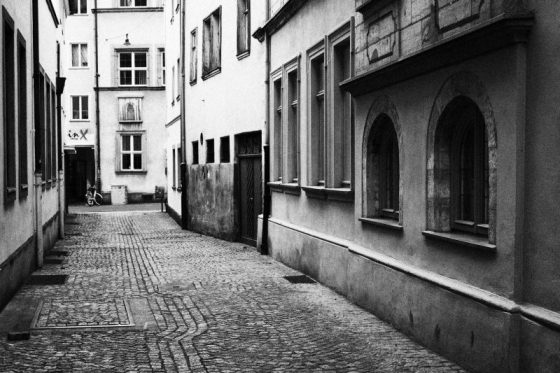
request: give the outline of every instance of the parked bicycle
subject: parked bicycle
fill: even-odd
[[[88,206],[99,205],[103,204],[103,196],[99,193],[96,190],[95,186],[89,186],[86,195],[86,202]]]

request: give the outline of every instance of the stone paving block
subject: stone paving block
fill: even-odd
[[[15,343],[0,339],[0,372],[262,372],[266,371],[301,372],[462,372],[461,368],[417,344],[385,323],[321,285],[292,284],[283,277],[302,275],[242,244],[232,243],[181,230],[168,215],[155,212],[118,212],[98,214],[74,214],[65,239],[57,243],[55,250],[68,251],[64,266],[47,264],[37,274],[45,275],[70,274],[63,285],[23,286],[12,302],[27,302],[36,314],[36,323],[46,329],[34,330],[29,340]],[[88,326],[111,326],[116,328],[80,329]],[[126,323],[135,324],[132,328],[119,327]],[[58,329],[65,326],[74,326],[78,329]]]

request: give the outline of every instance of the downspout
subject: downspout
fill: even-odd
[[[264,192],[263,201],[263,220],[260,251],[262,255],[269,255],[268,234],[269,218],[271,214],[271,193],[269,185],[270,177],[270,102],[270,75],[271,65],[270,67],[271,51],[270,36],[265,32],[266,53],[265,66],[265,96],[266,98],[264,134],[264,144],[263,148],[264,154],[264,169],[263,188]],[[270,16],[270,0],[267,0],[266,5],[267,20]]]
[[[32,33],[33,43],[32,47],[33,59],[33,73],[34,95],[33,105],[34,119],[34,127],[33,131],[34,135],[35,156],[34,179],[34,190],[35,214],[34,218],[36,243],[35,241],[36,251],[36,263],[38,267],[42,267],[43,263],[43,240],[42,217],[42,170],[43,166],[41,158],[41,153],[43,137],[40,130],[41,126],[41,117],[39,109],[41,107],[39,104],[41,98],[40,89],[40,81],[39,42],[39,29],[38,0],[33,0],[32,5]]]
[[[186,147],[186,90],[185,57],[185,45],[186,39],[185,30],[186,0],[180,2],[181,9],[180,22],[181,33],[180,42],[181,76],[181,94],[180,117],[180,121],[181,163],[180,167],[181,173],[181,223],[182,229],[188,229],[189,212],[188,211],[188,183],[189,181],[187,173]]]
[[[59,238],[64,239],[64,229],[66,208],[65,201],[66,201],[65,194],[66,189],[64,186],[65,181],[63,164],[64,156],[61,134],[62,134],[61,111],[61,97],[64,86],[64,80],[61,76],[60,44],[57,40],[57,51],[56,94],[57,105],[56,108],[57,134],[58,162],[58,178],[59,216]]]
[[[99,193],[102,193],[101,187],[100,160],[100,117],[99,94],[99,65],[98,42],[98,1],[96,0],[94,2],[95,11],[94,12],[94,22],[95,44],[95,80],[96,122],[96,171],[97,175],[96,184],[96,188]]]

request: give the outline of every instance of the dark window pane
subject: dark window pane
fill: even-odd
[[[120,84],[123,85],[131,85],[132,83],[132,71],[121,71],[120,74]]]
[[[122,150],[125,151],[130,151],[130,135],[126,135],[122,136]]]
[[[147,65],[147,60],[146,53],[135,53],[135,67],[146,67]]]
[[[79,96],[76,96],[72,97],[72,119],[80,119],[80,111],[79,104],[80,100]]]
[[[136,170],[142,169],[142,158],[141,154],[134,154],[134,169],[138,169]]]
[[[133,146],[133,150],[137,151],[141,151],[141,136],[133,136],[133,142],[134,142]]]
[[[89,117],[88,98],[87,96],[82,96],[82,119],[88,119]]]
[[[132,67],[132,58],[131,53],[120,53],[120,67]]]
[[[147,0],[135,0],[135,5],[138,6],[146,6],[147,4]]]
[[[460,151],[460,179],[459,186],[460,190],[459,217],[461,220],[474,221],[474,143],[473,128],[471,127],[464,136]]]
[[[78,12],[78,1],[80,0],[70,0],[69,3],[69,13],[70,15],[75,14]]]
[[[87,0],[79,0],[81,1],[80,6],[80,13],[84,14],[87,13]]]
[[[131,158],[130,154],[123,154],[122,157],[122,168],[126,170],[132,169],[131,168]]]
[[[145,71],[136,71],[135,74],[135,85],[143,85],[147,84],[147,72]]]

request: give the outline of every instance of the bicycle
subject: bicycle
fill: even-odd
[[[88,206],[98,205],[98,206],[102,204],[103,202],[103,196],[99,193],[97,192],[95,187],[91,186],[90,186],[85,196],[86,198],[86,202]]]

